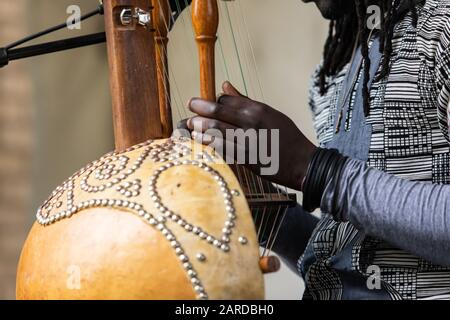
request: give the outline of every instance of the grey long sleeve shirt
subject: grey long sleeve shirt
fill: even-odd
[[[343,221],[349,221],[356,227],[368,235],[382,239],[415,255],[419,256],[439,265],[450,266],[450,186],[404,180],[375,169],[368,167],[365,163],[355,160],[349,160],[346,164],[340,180],[329,183],[322,199],[321,209],[325,212],[331,212]]]
[[[323,212],[331,212],[342,222],[349,222],[368,235],[382,239],[396,246],[439,265],[450,266],[450,186],[404,180],[367,166],[364,162],[356,160],[348,160],[340,178],[329,183],[322,198],[321,208]],[[297,261],[304,251],[308,241],[319,220],[311,214],[303,210],[300,205],[288,210],[275,245],[274,249],[292,269],[296,269]]]

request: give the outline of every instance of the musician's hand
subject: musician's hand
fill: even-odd
[[[268,175],[263,176],[268,180],[299,190],[310,160],[316,147],[304,136],[290,118],[267,105],[250,99],[240,94],[229,82],[224,82],[223,87],[223,94],[216,103],[194,98],[189,103],[190,110],[198,115],[180,124],[180,127],[186,126],[192,131],[193,138],[209,145],[213,139],[215,145],[223,145],[227,151],[232,146],[239,151],[245,150],[247,157],[252,152],[248,149],[256,150],[252,154],[256,159],[256,163],[246,165],[259,175],[261,168],[267,168],[267,159],[262,159],[260,147],[267,148],[268,152],[262,152],[262,155],[267,154],[273,161],[279,161],[275,171]],[[246,130],[255,129],[255,133],[248,143],[243,145],[226,138],[228,129],[234,130],[239,129]],[[270,132],[274,132],[279,129],[279,139],[271,139]],[[208,129],[214,129],[222,134],[212,134],[212,139]],[[263,129],[267,130],[265,134],[260,134]],[[260,139],[265,136],[265,141]],[[259,148],[251,148],[252,145]],[[278,156],[273,155],[278,152]]]

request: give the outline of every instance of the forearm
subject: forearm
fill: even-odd
[[[427,183],[408,181],[368,167],[362,162],[354,160],[348,160],[339,178],[331,180],[326,187],[322,199],[321,207],[324,212],[332,213],[338,220],[349,221],[359,229],[370,235],[383,239],[411,253],[441,265],[450,266],[450,186]]]

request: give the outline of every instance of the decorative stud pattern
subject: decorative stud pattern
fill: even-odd
[[[156,145],[150,149],[150,159],[156,162],[166,162],[171,161],[185,157],[191,155],[191,149],[187,146],[180,143],[176,143],[172,138],[162,144]]]
[[[122,156],[118,157],[108,158],[103,165],[102,165],[94,171],[95,175],[96,180],[108,180],[113,176],[115,176],[124,170],[128,164],[129,160],[129,158],[125,156]],[[120,162],[117,165],[112,162],[116,161]]]
[[[242,236],[240,237],[239,237],[238,241],[243,245],[249,244],[248,243],[248,239],[246,237]]]
[[[125,182],[122,184],[116,187],[116,189],[119,193],[128,198],[135,197],[139,196],[142,186],[141,181],[140,179],[136,179],[131,182]]]
[[[95,167],[88,170],[85,176],[81,179],[80,186],[83,191],[90,193],[96,193],[105,191],[105,190],[117,185],[126,179],[137,171],[148,156],[151,150],[150,146],[144,148],[144,150],[140,156],[136,160],[134,164],[127,170],[127,166],[129,162],[129,158],[125,156],[113,156],[104,160],[101,160]],[[106,183],[94,185],[89,183],[89,179],[95,171],[95,179],[99,181],[110,179]]]
[[[129,210],[136,214],[153,227],[160,231],[170,243],[176,254],[183,266],[191,282],[195,284],[195,290],[200,299],[207,299],[208,297],[203,286],[187,256],[181,244],[177,240],[175,236],[164,224],[159,222],[152,214],[148,212],[139,204],[134,202],[110,199],[93,199],[88,201],[82,202],[74,207],[73,210],[64,211],[51,216],[45,216],[38,212],[37,216],[37,220],[41,225],[48,226],[66,218],[69,218],[80,211],[90,208],[97,208],[104,207]]]
[[[216,161],[213,159],[217,157],[213,156],[207,152],[205,151],[201,152],[196,155],[196,160],[202,161],[208,163],[213,163]]]
[[[190,233],[212,246],[225,253],[230,251],[230,237],[233,232],[237,218],[232,196],[238,197],[240,193],[235,190],[231,191],[223,177],[215,170],[204,162],[213,163],[213,156],[205,157],[204,153],[198,160],[182,160],[192,153],[192,149],[182,143],[190,140],[183,138],[166,140],[163,144],[158,144],[148,141],[128,149],[120,153],[110,153],[81,169],[54,191],[46,202],[39,208],[36,216],[38,223],[44,226],[48,226],[64,219],[70,218],[81,211],[90,208],[100,208],[104,207],[120,209],[129,211],[138,216],[162,234],[170,244],[187,275],[199,299],[208,299],[208,295],[188,255],[175,235],[167,226],[167,221],[173,221],[186,232]],[[162,200],[157,189],[158,180],[165,171],[178,166],[194,166],[210,174],[218,185],[223,197],[226,219],[221,235],[218,239],[208,232],[184,219],[181,215],[170,210]],[[130,199],[141,195],[142,183],[140,179],[128,180],[146,161],[161,163],[161,167],[156,170],[149,180],[148,187],[149,195],[159,215],[155,216],[140,204]],[[126,198],[118,199],[101,199],[100,197],[76,203],[74,193],[76,183],[88,195],[98,195],[102,192],[113,188]],[[142,152],[133,164],[127,154],[142,148]],[[207,258],[203,253],[199,253],[195,256],[197,261],[205,263]],[[238,239],[241,243],[246,238],[242,237]]]
[[[198,261],[203,262],[207,261],[206,260],[206,256],[202,253],[198,253],[196,257]]]
[[[187,231],[191,233],[210,244],[225,252],[229,252],[230,249],[229,244],[230,240],[229,238],[235,225],[233,222],[237,217],[233,202],[231,193],[226,182],[218,172],[208,165],[202,162],[194,160],[185,160],[181,161],[176,161],[167,163],[155,171],[149,182],[149,194],[156,208],[163,217],[176,223]],[[165,171],[178,166],[195,166],[211,175],[219,186],[224,200],[224,204],[227,216],[224,227],[222,231],[222,237],[220,240],[197,226],[192,225],[177,213],[173,211],[164,204],[157,190],[157,183],[160,177]]]

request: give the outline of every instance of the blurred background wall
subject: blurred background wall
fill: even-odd
[[[25,64],[19,63],[13,67],[0,71],[0,298],[12,298],[14,294],[14,287],[15,267],[18,255],[28,227],[27,220],[27,213],[30,209],[32,167],[33,127],[32,115],[33,111],[31,96],[32,86],[29,70]],[[0,1],[0,43],[8,42],[21,36],[27,32],[26,26],[18,24],[16,20],[25,20],[25,1]]]
[[[112,149],[113,143],[106,55],[104,44],[92,47],[14,62],[0,70],[0,299],[14,299],[15,271],[22,244],[33,221],[35,210],[57,185],[79,168]],[[298,0],[239,0],[226,5],[220,2],[221,22],[217,55],[217,84],[230,79],[241,91],[258,100],[263,101],[289,115],[311,139],[315,140],[307,104],[307,90],[310,74],[320,57],[327,27],[313,5],[304,5]],[[68,16],[66,10],[69,5],[79,5],[83,13],[93,10],[99,2],[92,0],[0,0],[0,47],[26,35],[64,21]],[[188,115],[185,106],[189,98],[198,94],[198,64],[189,11],[185,11],[170,34],[169,59],[175,122]],[[299,299],[302,293],[302,281],[284,266],[281,272],[267,276],[267,297],[274,299]],[[65,30],[38,40],[45,41],[74,36],[102,30],[102,19],[98,17],[82,23],[81,30]]]

